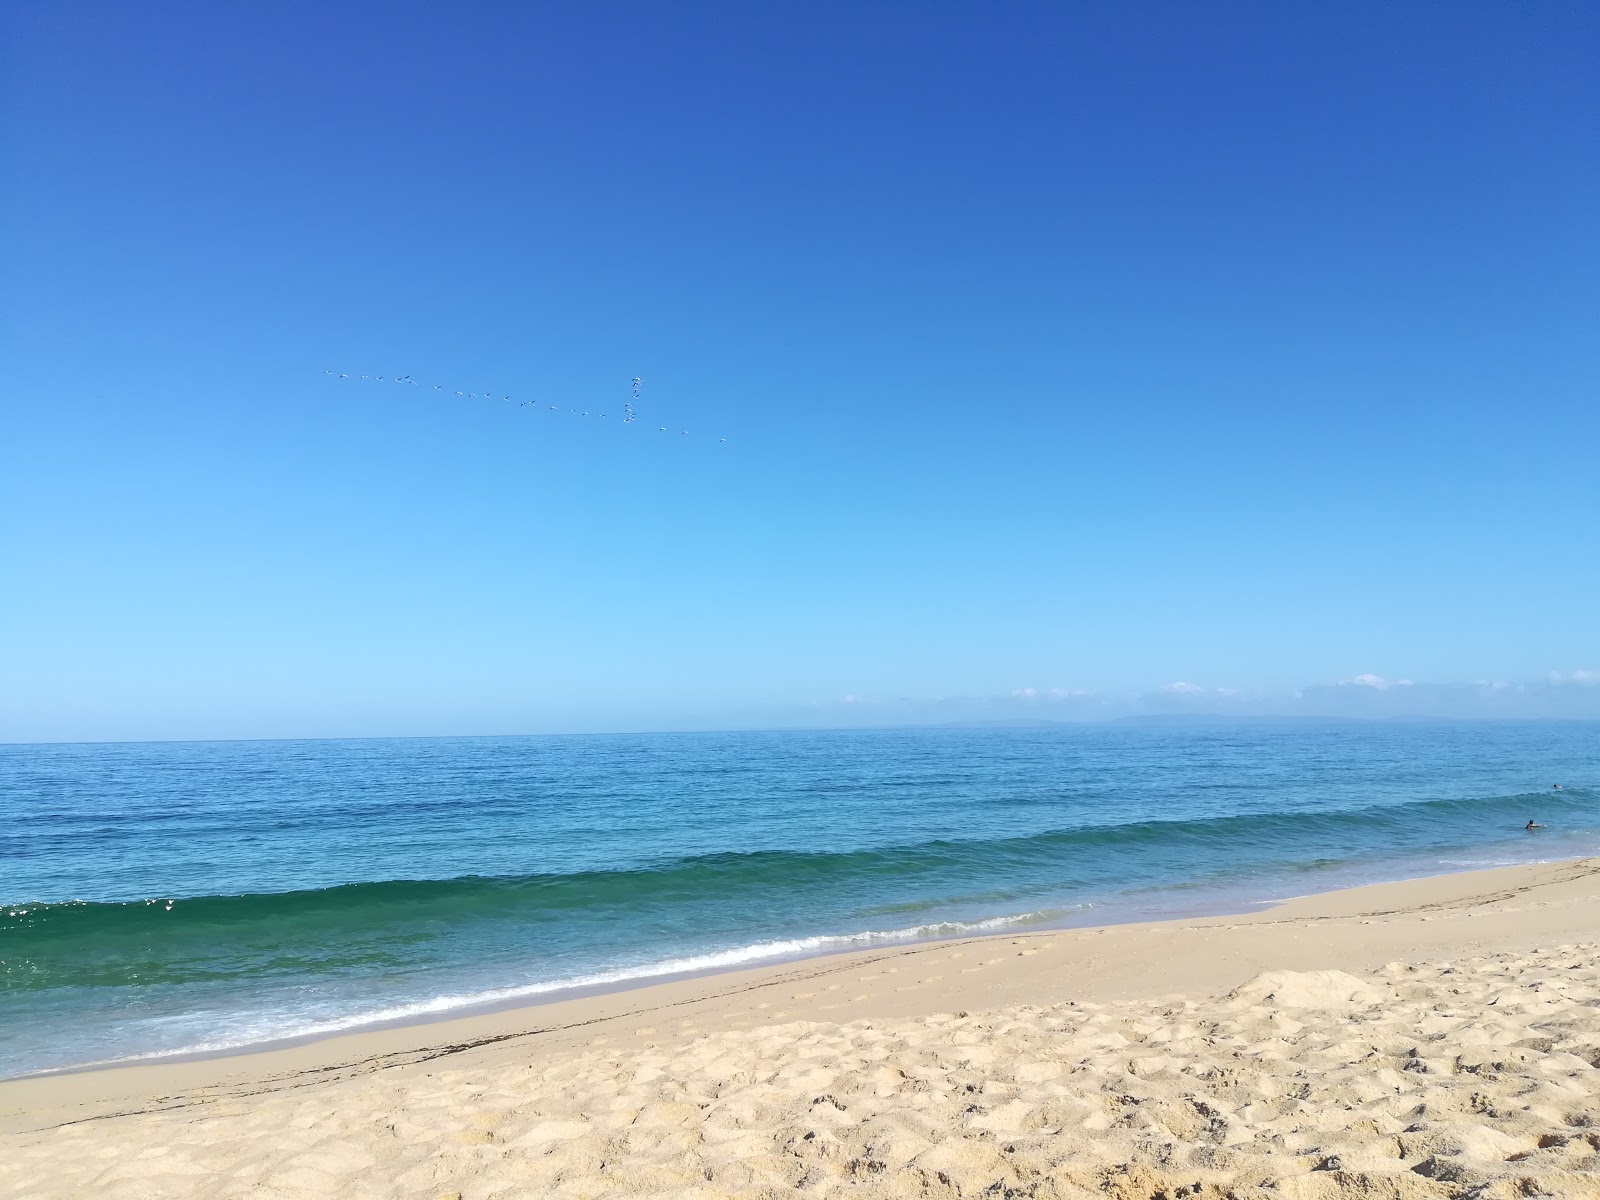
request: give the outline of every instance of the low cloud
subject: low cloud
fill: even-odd
[[[1412,681],[1408,679],[1402,679],[1390,681],[1381,676],[1374,674],[1366,673],[1355,676],[1352,680],[1342,681],[1341,686],[1367,687],[1382,690],[1386,690],[1392,687],[1409,687],[1414,686]]]
[[[1363,673],[1328,683],[1315,683],[1293,690],[1266,690],[1175,681],[1141,692],[1111,692],[1079,687],[1030,685],[989,696],[932,695],[873,698],[852,692],[831,707],[836,719],[849,724],[929,724],[1021,721],[1097,722],[1135,716],[1213,716],[1224,719],[1285,718],[1443,719],[1600,719],[1600,671],[1586,668],[1556,670],[1533,682],[1494,680],[1434,683]]]
[[[1372,717],[1431,717],[1535,719],[1545,718],[1600,719],[1600,690],[1587,682],[1588,671],[1552,672],[1545,680],[1522,683],[1506,680],[1432,683],[1402,679],[1390,681],[1380,676],[1359,676],[1332,686],[1314,685],[1301,690],[1295,708],[1309,715]]]
[[[1579,687],[1591,687],[1600,686],[1600,671],[1580,669],[1566,672],[1556,671],[1549,672],[1548,681],[1552,687],[1574,686]]]

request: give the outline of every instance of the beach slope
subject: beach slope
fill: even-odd
[[[892,1196],[1089,1197],[1600,1197],[1600,861],[1510,868],[1330,893],[1245,916],[968,939],[839,956],[212,1061],[162,1064],[0,1083],[0,1191],[23,1196],[664,1197]]]

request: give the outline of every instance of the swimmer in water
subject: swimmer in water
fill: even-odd
[[[1526,831],[1531,831],[1544,828],[1545,826],[1535,823],[1531,818],[1524,827]]]
[[[1556,783],[1552,785],[1553,790],[1562,790],[1562,784]]]

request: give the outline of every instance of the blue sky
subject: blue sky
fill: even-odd
[[[473,733],[844,723],[1036,711],[1092,716],[1176,704],[1298,711],[1357,695],[1369,710],[1600,716],[1596,457],[1600,254],[1600,12],[1566,4],[418,4],[62,3],[6,12],[4,259],[0,740]],[[539,399],[539,410],[324,376],[329,368]],[[616,425],[633,375],[645,378],[636,426]]]

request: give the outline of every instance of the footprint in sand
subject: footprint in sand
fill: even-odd
[[[815,992],[804,992],[794,994],[791,998],[795,1000],[809,999],[815,996]]]
[[[635,1030],[634,1032],[636,1036],[647,1036],[656,1034],[659,1031],[653,1027],[643,1027]]]

